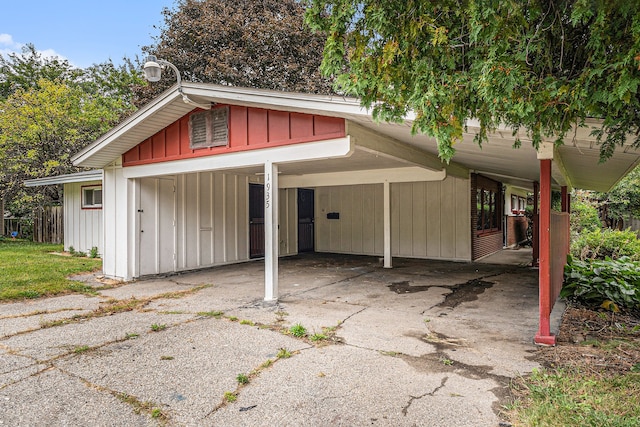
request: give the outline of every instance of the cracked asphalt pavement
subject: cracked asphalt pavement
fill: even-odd
[[[517,266],[395,259],[393,269],[383,269],[375,257],[310,254],[280,260],[280,298],[277,304],[263,303],[263,263],[259,261],[108,286],[91,276],[79,277],[96,287],[96,295],[72,295],[0,304],[0,426],[307,426],[330,425],[359,426],[498,426],[510,379],[538,367],[531,357],[536,348],[531,341],[537,329],[537,270]],[[296,337],[286,331],[298,324],[305,326],[307,337]],[[554,323],[558,325],[560,308],[554,311]]]

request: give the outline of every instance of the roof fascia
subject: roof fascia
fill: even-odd
[[[98,151],[111,143],[111,142],[132,129],[140,123],[157,113],[176,99],[181,97],[178,86],[174,85],[169,89],[161,94],[151,102],[124,120],[94,142],[83,149],[71,158],[73,165],[78,165],[89,158]]]

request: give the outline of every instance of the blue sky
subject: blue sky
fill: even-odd
[[[83,68],[112,59],[116,63],[120,63],[124,56],[131,58],[141,54],[141,47],[153,43],[153,36],[157,36],[164,22],[162,11],[164,7],[174,8],[177,0],[103,0],[99,1],[75,0],[0,0],[0,54],[5,55],[11,52],[19,52],[22,45],[31,43],[46,56],[57,55],[68,60],[75,66]]]

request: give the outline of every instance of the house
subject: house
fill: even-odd
[[[640,162],[640,154],[628,147],[618,150],[608,162],[599,164],[599,150],[588,129],[579,128],[564,147],[544,142],[537,151],[525,142],[520,149],[513,149],[512,129],[498,128],[480,148],[472,139],[480,124],[469,121],[463,140],[456,145],[457,154],[449,164],[439,161],[435,141],[423,135],[412,135],[410,116],[402,123],[376,123],[355,99],[191,83],[183,83],[170,89],[73,157],[74,165],[102,170],[102,240],[103,271],[106,276],[126,280],[146,275],[175,272],[265,258],[265,301],[278,299],[278,257],[308,251],[381,256],[387,269],[393,267],[393,256],[470,262],[521,241],[527,192],[535,193],[533,210],[535,220],[534,251],[540,262],[540,328],[535,341],[545,344],[556,342],[549,330],[549,315],[562,283],[562,272],[568,249],[568,190],[573,187],[606,191]],[[564,214],[550,212],[551,189],[562,189]],[[98,181],[73,187],[76,210],[84,189],[98,191]],[[184,97],[205,108],[194,108]]]
[[[47,185],[63,185],[64,200],[63,205],[63,223],[64,245],[65,250],[72,248],[80,252],[89,253],[93,247],[97,248],[99,254],[103,254],[103,239],[104,235],[102,209],[102,169],[71,174],[27,180],[24,184],[28,187]]]

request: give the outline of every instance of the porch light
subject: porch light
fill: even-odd
[[[169,62],[161,59],[157,59],[155,55],[149,55],[143,67],[145,79],[152,83],[160,80],[162,73],[162,67],[170,67],[175,73],[177,80],[178,90],[182,97],[184,102],[203,109],[211,109],[211,103],[203,104],[192,100],[183,92],[181,82],[182,84],[180,73],[176,66]]]

